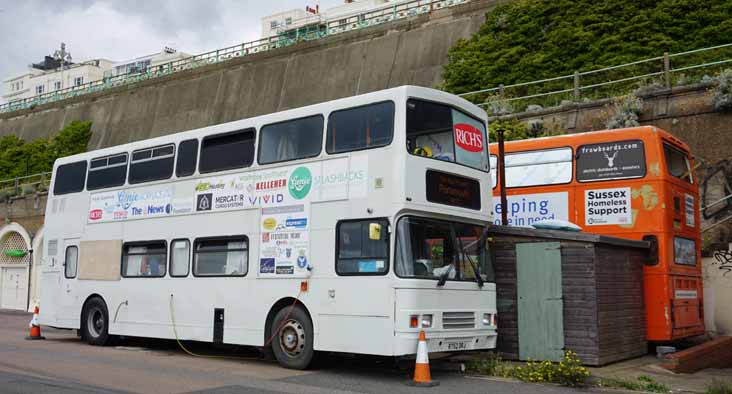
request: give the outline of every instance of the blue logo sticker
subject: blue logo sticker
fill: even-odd
[[[260,273],[274,273],[275,271],[275,259],[273,258],[263,258],[261,259],[260,260]]]
[[[298,256],[297,260],[297,264],[299,268],[304,269],[307,265],[307,258],[304,256]]]
[[[285,223],[285,227],[288,228],[295,228],[302,229],[306,228],[307,224],[307,218],[297,218],[293,219],[286,219]]]

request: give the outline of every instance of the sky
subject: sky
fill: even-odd
[[[120,61],[147,55],[161,51],[164,46],[172,46],[178,50],[192,55],[259,39],[261,31],[260,19],[264,16],[295,8],[318,5],[324,10],[340,3],[344,0],[100,0],[0,0],[0,81],[23,73],[29,64],[42,61],[44,56],[52,54],[64,41],[75,62],[99,58]],[[0,95],[3,88],[0,83]]]

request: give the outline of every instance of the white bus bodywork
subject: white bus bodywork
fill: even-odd
[[[292,306],[295,296],[312,319],[314,350],[395,356],[415,354],[419,329],[426,330],[430,352],[495,348],[496,342],[496,291],[493,282],[480,287],[475,281],[448,280],[440,287],[435,279],[400,278],[395,272],[395,249],[397,221],[406,215],[481,225],[491,223],[491,182],[486,161],[483,171],[454,163],[416,156],[407,152],[405,130],[407,99],[414,98],[450,105],[488,124],[483,110],[455,96],[427,88],[401,87],[108,148],[60,159],[54,164],[54,179],[59,165],[150,147],[177,143],[190,139],[251,127],[259,131],[262,125],[321,113],[326,121],[332,111],[390,100],[395,106],[393,141],[384,147],[328,155],[324,147],[317,157],[270,165],[258,165],[256,158],[250,167],[207,174],[196,172],[190,176],[96,190],[60,195],[49,194],[45,220],[44,259],[42,266],[41,324],[80,330],[84,305],[92,296],[101,296],[108,310],[108,332],[113,335],[179,339],[214,342],[214,309],[224,309],[223,343],[263,346],[269,337],[268,321],[279,308]],[[169,247],[174,239],[189,239],[191,248],[197,238],[245,234],[247,238],[247,275],[235,277],[204,277],[198,276],[170,277],[170,251],[166,256],[168,273],[161,277],[124,277],[120,268],[121,248],[128,242],[162,240]],[[336,225],[340,220],[379,218],[388,220],[388,259],[362,263],[369,270],[386,265],[384,276],[346,276],[336,274]],[[271,272],[271,267],[260,267],[264,231],[283,218],[262,209],[302,204],[306,230],[300,230],[307,263],[280,270],[284,275]],[[481,205],[479,210],[428,202],[425,194],[427,169],[479,180]],[[304,167],[310,172],[310,190],[299,200],[282,187],[282,179],[297,185],[296,170]],[[209,191],[214,199],[232,190],[240,190],[241,204],[230,194],[219,201],[220,207],[197,212],[202,193]],[[64,265],[68,246],[78,246],[78,267],[74,278],[67,278]],[[258,181],[271,181],[260,186],[276,188],[272,194],[254,192]],[[458,328],[446,328],[449,318],[466,318]],[[431,327],[420,327],[423,315],[432,315]],[[420,321],[419,327],[410,327],[410,317],[416,315]],[[307,281],[307,291],[299,292],[303,281]],[[485,315],[494,317],[492,322],[483,322]],[[106,203],[118,203],[112,210]]]

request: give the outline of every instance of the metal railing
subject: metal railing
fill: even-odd
[[[345,32],[378,25],[412,17],[436,10],[466,3],[471,0],[406,0],[378,9],[366,11],[357,15],[335,20],[327,20],[311,28],[283,32],[275,36],[220,49],[154,66],[143,72],[134,72],[110,77],[24,99],[16,100],[0,105],[0,113],[26,109],[40,105],[105,90],[111,88],[156,78],[208,65],[294,45],[304,41],[310,41]]]
[[[668,88],[703,81],[703,72],[722,68],[732,62],[732,43],[721,45],[659,56],[613,66],[533,81],[504,85],[458,94],[480,106],[505,105],[518,101],[524,107],[533,104],[542,104],[555,105],[560,104],[560,100],[577,103],[586,100],[609,97],[620,92],[627,92],[644,87],[649,90]]]
[[[37,193],[47,192],[51,181],[51,172],[45,172],[36,174],[8,179],[0,180],[0,203],[15,197],[22,197]]]

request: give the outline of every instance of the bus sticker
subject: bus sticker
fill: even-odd
[[[309,255],[309,203],[305,202],[299,204],[261,208],[261,225],[262,239],[259,256],[260,266],[259,272],[261,276],[269,276],[286,275],[303,277],[307,274]]]
[[[694,200],[694,196],[687,194],[685,194],[685,216],[686,218],[685,222],[688,227],[695,227],[695,221]]]
[[[630,224],[632,220],[631,199],[631,190],[628,186],[624,188],[600,189],[595,189],[585,190],[585,225],[619,225]]]
[[[172,213],[172,200],[173,192],[171,187],[154,187],[136,189],[111,191],[96,193],[91,195],[88,213],[88,223],[95,223],[125,220],[131,218],[145,218],[163,216],[168,215]]]
[[[534,223],[544,220],[569,220],[568,207],[568,192],[554,192],[552,193],[524,194],[507,196],[508,212],[507,210],[508,226],[529,227]],[[502,209],[500,197],[493,197],[493,215],[495,224],[500,226]]]
[[[646,168],[643,142],[639,140],[628,140],[615,142],[584,145],[577,148],[577,172],[576,177],[579,182],[618,179],[637,178],[645,176]]]

